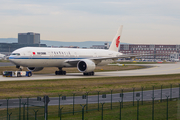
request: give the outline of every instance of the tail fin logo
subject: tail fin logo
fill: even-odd
[[[119,39],[120,41],[120,36],[118,36],[116,40],[116,47],[118,47],[120,42]]]

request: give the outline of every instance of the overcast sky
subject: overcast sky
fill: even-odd
[[[43,40],[64,41],[68,42],[72,41],[76,42],[85,41],[111,41],[116,33],[117,30],[120,25],[123,25],[123,30],[121,40],[121,42],[129,43],[152,44],[180,44],[180,0],[113,0],[0,0],[0,38],[17,38],[18,33],[36,32],[41,34],[41,39]]]

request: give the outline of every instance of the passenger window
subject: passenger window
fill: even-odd
[[[13,53],[10,55],[15,55],[20,56],[20,53]]]

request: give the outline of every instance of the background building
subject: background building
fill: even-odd
[[[138,58],[147,59],[159,59],[163,60],[166,59],[170,60],[170,55],[173,54],[177,54],[175,53],[179,54],[180,52],[180,45],[159,45],[137,44],[121,44],[120,46],[120,50],[118,50],[124,54],[156,54],[153,56],[143,56]]]
[[[170,54],[170,61],[179,61],[180,60],[179,57],[180,56],[179,53],[173,53],[175,54]]]
[[[27,33],[18,33],[18,44],[40,44],[40,34],[38,33],[29,32]]]
[[[40,34],[38,33],[29,32],[27,33],[18,33],[18,43],[0,43],[0,53],[2,53],[6,55],[10,55],[12,51],[13,51],[20,48],[25,47],[47,47],[47,45],[45,44],[40,44]]]

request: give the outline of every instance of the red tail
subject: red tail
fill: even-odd
[[[116,40],[116,47],[118,48],[120,42],[119,39],[120,41],[120,36],[118,36]]]

